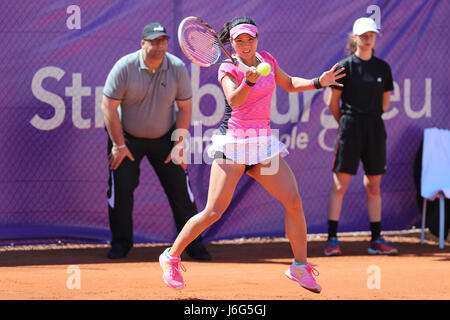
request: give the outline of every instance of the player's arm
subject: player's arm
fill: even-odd
[[[279,67],[275,72],[275,77],[276,83],[284,89],[289,92],[299,92],[311,90],[314,90],[315,88],[311,79],[307,79],[299,77],[291,77]],[[331,69],[321,74],[318,79],[322,88],[327,86],[334,85],[342,87],[343,85],[335,81],[345,76],[344,69],[343,68],[336,70],[339,64],[335,64]]]
[[[341,115],[339,103],[342,95],[342,90],[331,88],[331,93],[329,96],[327,103],[328,107],[330,110],[333,116],[338,123]]]
[[[251,67],[246,73],[244,81],[240,83],[231,75],[227,74],[222,78],[221,83],[224,93],[230,107],[237,107],[243,104],[247,98],[250,91],[252,87],[244,83],[246,79],[250,84],[256,84],[260,76],[255,67]]]
[[[119,115],[118,111],[118,107],[122,101],[118,100],[112,99],[104,95],[103,96],[101,107],[104,117],[104,122],[111,140],[113,142],[113,146],[109,159],[110,169],[114,170],[117,169],[125,157],[131,158],[129,160],[135,161],[131,153],[125,144],[122,126]]]
[[[385,112],[389,109],[390,103],[390,91],[385,91],[383,94],[382,100],[382,104],[383,112]]]
[[[306,79],[298,77],[291,77],[284,71],[279,67],[275,70],[275,80],[278,85],[288,92],[298,92],[310,90],[313,90],[314,88],[312,85],[311,79]]]

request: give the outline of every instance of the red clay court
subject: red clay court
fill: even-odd
[[[408,299],[417,300],[450,300],[450,252],[447,241],[445,249],[439,249],[435,238],[428,233],[424,245],[420,244],[417,234],[385,235],[387,241],[394,243],[400,252],[397,256],[372,256],[367,254],[368,236],[341,236],[343,256],[326,258],[323,253],[326,238],[316,235],[311,235],[308,247],[309,261],[321,272],[317,280],[323,288],[321,295],[309,292],[283,275],[292,260],[290,247],[286,239],[256,239],[225,241],[206,244],[214,258],[213,262],[196,262],[183,255],[183,263],[188,270],[183,274],[187,286],[181,290],[172,290],[163,282],[158,257],[167,245],[136,245],[125,260],[113,261],[106,258],[107,246],[53,245],[49,246],[3,247],[0,253],[0,299],[13,300],[32,300],[36,299],[65,300],[117,300],[211,300],[386,300]],[[73,266],[79,269],[79,289],[68,287]],[[373,270],[378,270],[379,289],[373,288]]]

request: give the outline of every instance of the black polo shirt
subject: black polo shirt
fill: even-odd
[[[393,90],[393,82],[391,69],[388,63],[374,56],[370,60],[364,61],[353,54],[339,62],[339,68],[345,67],[346,76],[336,81],[345,87],[341,87],[331,86],[336,89],[343,90],[341,109],[341,114],[358,115],[372,115],[380,118],[383,112],[382,105],[382,98],[384,92]]]

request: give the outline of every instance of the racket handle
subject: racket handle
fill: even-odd
[[[234,58],[233,61],[235,66],[237,66],[241,71],[246,72],[251,68],[246,65],[242,63],[237,59]]]
[[[244,72],[246,72],[251,68],[246,65],[240,62],[239,60],[235,59],[235,64],[238,68]]]
[[[237,67],[244,72],[246,72],[251,68],[249,67],[248,66],[244,64],[239,61],[237,63]]]

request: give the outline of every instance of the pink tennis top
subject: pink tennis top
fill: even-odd
[[[227,130],[227,134],[239,138],[244,138],[256,135],[257,136],[270,136],[271,132],[270,125],[270,116],[272,95],[276,86],[274,72],[278,67],[278,63],[272,55],[265,51],[256,52],[256,56],[263,62],[269,63],[271,67],[271,71],[269,75],[260,77],[258,81],[251,89],[246,101],[240,106],[232,108],[230,116],[224,119]],[[245,73],[231,63],[222,63],[218,71],[218,81],[220,82],[227,73],[236,79],[238,83],[241,83],[245,77]]]

